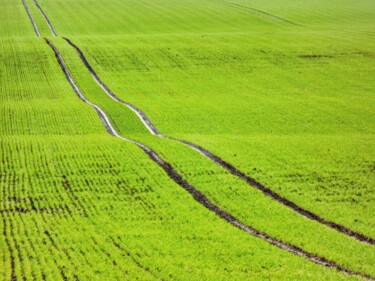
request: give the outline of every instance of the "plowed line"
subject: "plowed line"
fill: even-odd
[[[301,207],[271,190],[239,170],[238,169],[207,150],[197,145],[187,141],[177,139],[167,136],[162,135],[153,125],[144,113],[131,104],[123,101],[114,94],[101,80],[88,62],[81,50],[73,43],[69,39],[65,38],[63,39],[75,49],[83,63],[93,78],[109,97],[118,102],[123,104],[135,112],[144,125],[149,131],[152,134],[162,138],[171,139],[181,143],[195,150],[222,167],[233,175],[244,181],[250,186],[257,189],[270,198],[289,208],[308,219],[313,220],[322,224],[356,240],[370,244],[375,245],[375,240],[362,234],[351,230],[339,224],[327,220]]]
[[[23,5],[27,13],[33,27],[35,33],[37,37],[40,37],[40,34],[37,26],[27,6],[25,2],[25,0],[22,0]]]
[[[119,250],[125,255],[130,258],[133,263],[140,269],[150,275],[156,280],[161,281],[165,281],[164,279],[158,276],[154,273],[148,268],[144,266],[127,251],[118,243],[117,243],[113,237],[109,237],[109,239],[115,247]]]
[[[49,28],[51,33],[52,33],[53,36],[57,37],[57,34],[55,32],[53,27],[48,18],[42,9],[39,5],[37,1],[38,0],[34,0],[34,2],[36,6],[40,12],[45,21]]]
[[[13,281],[17,280],[17,278],[15,272],[15,258],[13,250],[7,234],[7,225],[6,220],[4,215],[2,215],[3,225],[3,236],[6,244],[9,251],[10,259],[10,280]]]
[[[111,124],[107,116],[99,107],[85,99],[85,98],[76,85],[73,80],[58,50],[49,40],[45,38],[46,41],[53,51],[58,62],[68,81],[72,88],[80,99],[94,108],[97,112],[100,118],[110,134],[125,141],[133,143],[139,147],[160,167],[164,170],[171,179],[183,188],[198,202],[212,212],[234,226],[254,236],[264,240],[273,245],[279,248],[306,259],[317,264],[330,268],[345,274],[358,276],[370,280],[375,280],[375,278],[371,276],[344,268],[334,262],[307,252],[295,246],[278,240],[269,236],[268,235],[242,223],[234,217],[214,204],[203,194],[188,183],[173,169],[171,165],[160,158],[156,152],[138,142],[125,138],[119,135]]]

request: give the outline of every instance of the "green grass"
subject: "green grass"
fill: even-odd
[[[375,85],[374,47],[375,5],[367,0],[321,1],[265,1],[167,0],[54,1],[38,0],[59,36],[66,36],[79,46],[101,78],[119,97],[143,110],[162,133],[194,142],[208,149],[276,192],[320,216],[375,238],[374,209],[375,122],[373,89]],[[357,279],[317,265],[272,246],[233,227],[197,203],[138,148],[108,135],[94,110],[78,99],[67,82],[51,50],[42,38],[36,37],[21,0],[2,0],[0,12],[0,215],[0,280],[10,280],[12,271],[17,280],[161,280],[344,280]],[[119,133],[143,143],[155,150],[191,184],[206,195],[210,200],[243,222],[276,238],[333,261],[344,267],[374,276],[375,253],[372,246],[354,240],[296,214],[250,187],[196,152],[180,144],[151,136],[130,110],[108,98],[91,78],[72,48],[60,38],[51,40],[59,49],[75,81],[87,98],[102,107]],[[33,1],[25,0],[42,36],[53,37]]]

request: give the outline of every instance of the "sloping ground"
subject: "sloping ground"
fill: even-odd
[[[101,136],[105,131],[96,113],[75,96],[44,41],[10,40],[3,44],[3,58],[12,52],[15,62],[3,66],[5,102],[3,112],[9,119],[3,122],[7,135],[50,135],[47,155],[53,155],[57,149],[73,158],[52,160],[52,178],[57,177],[71,205],[40,206],[36,198],[18,199],[23,193],[32,191],[34,186],[44,185],[44,178],[32,169],[19,173],[19,167],[29,165],[21,157],[23,164],[4,166],[4,183],[15,196],[4,196],[3,223],[4,243],[9,255],[2,256],[5,266],[4,276],[41,279],[57,277],[63,279],[123,278],[138,279],[234,279],[263,278],[290,279],[333,279],[350,277],[311,264],[308,260],[330,266],[338,271],[372,279],[374,257],[371,218],[371,197],[361,198],[363,194],[373,191],[373,177],[365,178],[367,166],[348,159],[359,151],[367,156],[371,164],[372,98],[368,95],[371,84],[370,44],[361,37],[353,45],[350,34],[342,37],[329,32],[303,31],[301,24],[270,12],[238,3],[225,3],[242,9],[229,10],[217,2],[110,2],[103,6],[84,1],[74,3],[55,1],[24,1],[25,15],[30,17],[35,35],[76,35],[73,39],[87,55],[89,62],[121,99],[130,101],[142,110],[163,133],[192,140],[204,146],[249,175],[255,178],[291,200],[329,220],[343,216],[339,222],[365,238],[362,243],[316,222],[308,220],[279,203],[271,200],[199,154],[183,145],[151,136],[133,112],[107,96],[91,77],[73,49],[61,39],[53,40],[58,49],[50,43],[68,79],[81,99],[93,102],[103,109],[95,108],[101,119],[107,114],[109,119],[103,123],[111,134],[129,137],[145,144],[157,152],[161,159],[150,156],[154,163],[144,155],[129,156],[137,172],[150,174],[150,168],[159,175],[152,175],[149,183],[137,181],[110,193],[123,204],[141,201],[148,214],[157,204],[148,195],[162,181],[177,189],[184,198],[181,202],[168,192],[171,205],[161,207],[183,218],[169,223],[174,226],[183,224],[187,213],[181,206],[199,211],[191,214],[188,226],[200,220],[200,212],[210,225],[216,222],[224,225],[212,225],[213,232],[228,230],[228,238],[233,243],[238,235],[247,240],[237,246],[256,245],[258,251],[272,250],[265,260],[278,264],[278,255],[288,259],[281,275],[279,270],[229,269],[225,262],[216,258],[214,252],[226,248],[224,243],[216,249],[209,248],[198,264],[215,264],[206,271],[185,257],[184,246],[174,247],[159,261],[161,250],[155,246],[157,240],[163,249],[175,238],[160,241],[160,233],[166,235],[169,231],[157,225],[158,239],[149,244],[142,242],[148,254],[134,253],[138,247],[125,232],[134,225],[137,239],[149,226],[136,208],[134,221],[124,229],[122,212],[107,216],[115,204],[110,196],[101,197],[102,184],[108,186],[115,177],[113,172],[101,174],[107,168],[99,160],[90,158],[91,152],[85,142],[103,145],[121,159],[119,150],[112,147],[117,141],[113,138]],[[365,145],[333,160],[331,165],[344,163],[332,172],[338,180],[333,195],[328,178],[324,182],[318,156],[296,173],[305,175],[308,182],[323,182],[323,188],[316,193],[317,200],[334,195],[334,202],[356,192],[355,204],[312,201],[297,179],[282,189],[271,178],[276,173],[286,173],[284,169],[258,158],[259,166],[249,169],[247,164],[253,153],[246,144],[259,138],[270,143],[262,152],[270,159],[278,158],[280,151],[269,150],[276,135],[289,137],[294,146],[286,154],[289,174],[299,163],[301,148],[308,146],[313,152],[316,136],[328,136],[331,141],[324,149],[340,140],[341,146],[350,149],[357,140]],[[55,250],[48,253],[65,254],[64,261],[51,257],[55,271],[43,268],[41,258],[35,263],[29,259],[37,252],[26,230],[15,231],[16,214],[73,213],[73,209],[85,218],[76,231],[82,233],[82,239],[96,231],[111,233],[101,238],[128,259],[120,261],[109,252],[101,251],[114,265],[114,270],[93,253],[88,240],[77,253],[74,244],[79,238],[59,243],[67,228],[53,236],[48,229],[44,233]],[[12,159],[26,147],[32,152],[37,151],[31,143],[13,146],[19,140],[9,136],[4,144],[4,159]],[[219,216],[246,231],[270,243],[307,259],[297,258],[262,241],[261,249],[256,239],[221,220]],[[95,171],[68,174],[81,151],[86,153],[77,167],[96,166]],[[32,100],[40,86],[57,101],[44,103],[45,97],[29,103],[24,94]],[[73,133],[73,149],[57,148],[53,143]],[[147,185],[147,196],[118,199],[119,193],[128,191],[132,194]],[[134,13],[128,19],[128,29],[124,28],[124,10],[117,11],[118,5],[132,7]],[[232,250],[228,257],[233,265],[247,257]],[[111,37],[125,33],[170,33],[166,35]],[[194,241],[196,248],[188,246],[189,253],[204,249],[207,243],[199,244]],[[255,38],[261,39],[262,50],[249,48]],[[366,185],[361,194],[355,187],[348,191],[346,177],[353,186]],[[55,90],[68,94],[69,98],[61,104]],[[198,230],[188,229],[189,233],[199,233],[208,240],[216,238]],[[28,86],[17,93],[19,98],[12,101],[13,91],[21,88],[27,80]],[[302,33],[307,42],[302,48],[295,47]],[[173,267],[166,266],[165,260],[174,262],[180,258],[182,262]],[[333,55],[325,48],[333,42],[337,43]],[[46,106],[54,120],[43,118]],[[317,34],[325,38],[315,50]],[[158,200],[166,201],[159,190],[154,190]],[[286,34],[295,38],[292,44],[281,36]],[[197,204],[186,191],[217,216]],[[354,167],[359,169],[356,177],[347,172]],[[279,50],[269,47],[276,42],[282,44]],[[102,35],[106,37],[81,37],[77,35]],[[34,66],[37,55],[39,60],[47,63]],[[301,86],[308,94],[301,100]],[[133,179],[132,172],[125,170],[124,175]],[[137,23],[135,15],[147,16]],[[141,149],[123,144],[141,154]],[[183,237],[176,228],[171,234]],[[360,219],[352,221],[354,210]],[[366,17],[356,26],[363,28]],[[300,63],[308,60],[301,73]],[[86,272],[94,266],[97,274]],[[325,89],[324,101],[318,93]],[[101,16],[94,20],[93,15],[100,11]],[[300,80],[291,76],[298,71]],[[104,212],[99,212],[97,206],[104,206]],[[73,110],[74,115],[66,114],[67,109]],[[347,84],[360,87],[346,89]],[[249,89],[248,82],[258,85]],[[111,169],[114,165],[104,156]],[[89,138],[77,137],[78,132]],[[294,260],[304,266],[294,266]],[[263,34],[274,35],[270,40]],[[56,168],[62,161],[64,168]],[[176,12],[183,9],[187,15]],[[277,26],[280,33],[272,31]],[[295,197],[293,189],[301,196]],[[171,23],[179,19],[177,26]],[[177,112],[182,118],[174,118]]]
[[[163,140],[138,133],[136,139],[157,151],[162,158],[168,162],[191,184],[206,195],[210,200],[247,224],[280,240],[293,244],[319,256],[323,256],[331,260],[339,261],[339,263],[347,268],[362,272],[372,273],[372,267],[374,256],[373,246],[365,245],[328,229],[324,226],[309,221],[279,203],[269,199],[260,192],[233,176],[198,153],[184,146],[170,140]],[[61,40],[55,40],[60,51],[74,78],[76,83],[87,99],[101,108],[106,112],[119,133],[123,136],[132,136],[128,132],[132,132],[136,123],[141,129],[144,125],[139,121],[129,118],[132,111],[123,106],[121,106],[105,94],[99,86],[95,84],[73,49],[68,46]],[[128,126],[131,119],[133,126]]]
[[[322,26],[326,26],[334,11],[335,4],[325,5],[318,1],[301,7],[286,1],[290,14],[299,9],[301,18],[293,17],[293,23],[301,21],[304,25],[298,27],[291,24],[277,24],[258,17],[237,15],[236,21],[217,23],[214,31],[205,16],[199,16],[199,21],[190,22],[198,16],[191,13],[175,25],[156,25],[162,30],[156,31],[144,20],[125,27],[126,22],[117,18],[121,15],[133,23],[129,18],[139,13],[156,13],[164,9],[172,10],[158,18],[163,22],[173,21],[177,10],[183,4],[169,5],[162,1],[157,5],[146,2],[110,3],[104,7],[96,6],[104,16],[94,24],[88,11],[94,8],[83,0],[78,6],[57,2],[72,13],[61,13],[51,5],[49,12],[56,17],[80,17],[81,21],[69,20],[69,28],[65,27],[66,22],[60,22],[63,35],[73,35],[78,31],[85,34],[88,25],[94,33],[104,26],[121,25],[107,30],[107,34],[116,34],[117,30],[127,33],[135,33],[130,28],[138,27],[138,32],[155,35],[121,37],[87,38],[74,40],[86,53],[89,61],[103,79],[120,98],[140,108],[163,134],[188,139],[194,134],[200,137],[199,143],[217,144],[216,154],[220,155],[223,139],[238,135],[248,139],[252,136],[277,135],[291,137],[292,144],[294,135],[302,150],[317,138],[325,139],[325,149],[331,152],[337,145],[337,140],[341,140],[341,147],[355,147],[358,139],[372,139],[374,116],[372,108],[374,101],[372,93],[374,67],[372,63],[374,41],[360,32],[356,35],[351,32],[346,32],[348,23],[359,31],[367,32],[372,26],[370,5],[368,1],[360,2],[345,23],[339,20],[352,11],[352,4],[349,0],[338,7],[334,31],[322,31],[315,26],[317,21],[302,22],[302,15],[315,14]],[[288,194],[289,187],[283,188],[284,179],[269,180],[271,174],[280,174],[267,161],[277,158],[281,153],[291,158],[303,157],[296,155],[294,148],[288,151],[288,146],[266,155],[255,164],[249,158],[248,154],[256,154],[258,150],[247,152],[238,147],[250,148],[236,143],[227,147],[231,155],[222,158],[236,166],[237,161],[245,164],[240,169],[274,189],[279,191],[288,198],[330,220],[339,219],[341,224],[370,236],[374,236],[374,224],[368,219],[374,211],[372,164],[373,160],[372,141],[368,141],[370,147],[359,153],[367,155],[365,160],[358,156],[357,149],[350,149],[342,160],[336,153],[333,164],[321,163],[321,153],[307,163],[292,165],[293,160],[284,163],[281,173],[306,175],[309,187],[305,188],[305,184],[293,184],[293,190],[305,189],[298,197]],[[194,3],[196,14],[204,7],[212,17],[218,10],[222,12],[228,8],[213,1]],[[260,5],[261,11],[274,15],[277,11],[273,3]],[[134,9],[130,15],[125,9],[113,14],[112,5],[125,5]],[[322,207],[319,201],[333,196],[329,209]],[[358,171],[348,179],[344,177],[353,170]],[[283,10],[279,10],[281,17],[290,16]],[[237,21],[243,22],[240,30],[236,27]],[[306,142],[299,142],[300,136],[306,136]],[[47,10],[52,2],[43,4]],[[332,177],[336,181],[332,192]],[[371,176],[356,177],[357,173]],[[173,34],[161,35],[157,33],[171,33],[174,28]],[[359,202],[360,207],[349,202]],[[228,17],[237,10],[230,10]],[[303,195],[312,190],[308,197]]]
[[[313,47],[313,41],[318,39],[314,33],[305,51],[299,47],[283,55],[274,50],[249,48],[238,36],[211,35],[212,39],[203,39],[197,36],[187,39],[164,36],[148,39],[144,37],[117,39],[92,40],[74,41],[77,45],[86,45],[87,58],[102,78],[120,98],[135,105],[148,115],[153,123],[163,134],[193,141],[209,149],[214,148],[215,153],[252,177],[281,193],[311,210],[320,209],[320,215],[330,220],[339,217],[342,224],[373,237],[374,227],[371,215],[374,211],[373,196],[374,177],[372,172],[373,154],[373,127],[374,117],[372,106],[374,98],[371,92],[373,65],[370,57],[350,52],[345,39],[337,44],[345,54],[332,58],[305,58],[306,54],[326,54],[329,50]],[[268,181],[270,177],[281,173],[292,174],[305,174],[315,192],[313,200],[308,196],[290,196],[280,179]],[[276,141],[269,144],[267,150],[278,144],[277,137],[290,139],[289,144],[262,154],[254,164],[251,155],[259,155],[259,149],[234,141],[230,144],[226,139],[267,139],[274,136]],[[298,154],[308,146],[311,154],[309,162],[293,164],[294,160],[285,160],[276,167],[268,162],[282,157],[295,159],[304,157]],[[325,158],[312,147],[318,138],[325,142]],[[337,198],[330,201],[330,208],[320,207],[319,199],[333,197]],[[358,48],[364,48],[363,53],[370,52],[364,40],[357,40]],[[344,151],[333,156],[328,152],[336,149],[338,140]],[[345,195],[361,204],[348,204],[339,198]],[[303,184],[293,184],[293,190],[312,190]],[[244,39],[249,45],[263,36],[258,34],[255,38]],[[366,146],[357,147],[358,139],[366,141]],[[332,177],[337,179],[333,195]],[[224,150],[228,151],[226,158],[220,153]],[[370,175],[358,178],[358,168],[360,174]],[[351,173],[349,187],[347,178]],[[175,50],[168,50],[168,46],[172,46]],[[333,37],[324,43],[329,44]],[[296,36],[295,32],[287,35]],[[354,219],[352,213],[358,214]],[[331,173],[330,178],[324,175]],[[272,41],[267,44],[276,44]]]
[[[112,280],[126,278],[133,280],[175,279],[184,280],[211,280],[280,278],[301,279],[311,276],[334,280],[350,278],[280,250],[231,226],[198,204],[137,148],[108,136],[95,112],[79,100],[69,87],[53,56],[46,56],[50,51],[44,41],[24,40],[10,40],[5,44],[14,48],[3,48],[3,55],[7,57],[10,65],[17,65],[17,69],[7,66],[1,70],[12,69],[1,79],[6,91],[2,91],[2,104],[18,104],[18,111],[11,115],[3,113],[2,126],[10,127],[14,120],[34,120],[29,123],[29,131],[11,130],[1,138],[1,230],[1,266],[0,275],[3,280],[33,279],[42,280]],[[40,124],[44,117],[43,106],[33,106],[26,112],[23,100],[37,100],[42,104],[48,104],[52,100],[61,106],[55,108],[57,121]],[[74,110],[77,120],[63,113],[69,108]],[[17,50],[14,55],[8,50]]]

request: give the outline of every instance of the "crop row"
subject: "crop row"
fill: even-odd
[[[210,214],[192,200],[187,194],[174,184],[139,150],[109,137],[99,137],[94,141],[89,137],[5,137],[0,144],[3,149],[1,160],[12,159],[12,165],[1,169],[1,214],[4,233],[2,245],[5,264],[12,259],[14,263],[14,273],[18,278],[35,279],[74,279],[76,274],[79,279],[91,279],[107,277],[113,279],[125,276],[143,279],[154,279],[153,275],[169,279],[176,275],[182,280],[187,278],[199,280],[203,276],[211,280],[213,272],[223,281],[230,276],[239,279],[251,276],[305,276],[311,272],[318,275],[342,277],[276,249],[231,227],[214,215]],[[287,266],[278,267],[285,262],[305,269],[301,272],[289,271]],[[4,278],[10,274],[10,266],[5,266],[2,273]],[[275,257],[271,266],[266,257],[272,253]],[[266,266],[272,273],[262,272],[261,266]]]
[[[217,167],[203,158],[198,154],[180,145],[144,135],[140,135],[135,138],[156,150],[184,176],[187,181],[198,188],[214,202],[244,222],[278,238],[318,254],[340,262],[341,265],[364,272],[371,272],[372,251],[371,246],[362,245],[355,241],[333,232],[313,222],[304,219],[286,209],[270,199],[265,198],[263,194],[254,190]],[[122,112],[114,110],[116,103],[102,92],[99,87],[94,91],[95,85],[87,73],[83,71],[78,58],[70,57],[65,60],[75,77],[84,93],[85,97],[105,110],[121,134],[126,135],[126,124],[122,128],[120,120],[125,120],[124,115],[128,109],[124,107]],[[358,259],[365,250],[368,260],[360,264]],[[68,48],[62,47],[65,58],[69,53]],[[343,249],[343,245],[348,245],[348,249]],[[329,246],[325,245],[329,240]],[[86,89],[87,84],[90,90]],[[320,239],[325,236],[325,240]]]
[[[372,77],[371,51],[363,38],[350,45],[350,35],[336,37],[327,32],[322,40],[322,45],[313,44],[320,33],[303,34],[303,44],[296,45],[298,32],[290,32],[291,42],[276,36],[271,38],[259,34],[244,38],[237,34],[227,35],[216,34],[204,39],[197,36],[145,36],[114,38],[73,40],[87,55],[87,59],[103,80],[120,98],[140,108],[163,134],[192,141],[212,150],[219,156],[285,197],[331,221],[338,221],[347,227],[372,237],[375,231],[370,218],[373,211],[373,200],[372,193],[361,192],[362,196],[358,196],[358,190],[373,190],[373,177],[365,176],[371,174],[373,158],[373,97],[370,90],[374,83]],[[303,57],[307,53],[327,55],[316,59]],[[318,201],[329,197],[330,201],[329,208]],[[334,50],[325,48],[332,40],[336,41]],[[285,186],[283,174],[290,175],[291,181]],[[297,179],[301,173],[307,180],[302,182]],[[361,205],[346,203],[351,198]],[[302,196],[294,196],[288,190],[294,190]],[[314,200],[309,200],[312,189],[315,193]],[[160,55],[167,52],[171,58]],[[257,45],[251,45],[255,38]],[[353,50],[361,50],[358,54]],[[183,65],[179,69],[176,64]]]

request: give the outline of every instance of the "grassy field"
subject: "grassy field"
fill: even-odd
[[[365,0],[322,1],[194,0],[121,1],[0,0],[0,232],[0,280],[358,280],[375,278],[375,220],[375,98],[374,93],[375,3]],[[120,98],[141,110],[162,134],[198,144],[281,196],[321,218],[368,238],[368,242],[362,242],[317,221],[308,219],[294,210],[269,197],[198,152],[183,144],[151,134],[133,111],[109,97],[90,75],[74,48],[67,43],[64,36],[78,46],[102,82]],[[70,86],[53,52],[42,37],[47,37],[59,52],[75,84],[85,98],[103,110],[118,134],[147,146],[159,155],[189,184],[218,208],[228,213],[243,224],[308,255],[300,256],[235,227],[183,189],[179,181],[170,176],[135,145],[109,135],[94,109],[80,100]],[[312,257],[328,261],[329,267],[314,263]]]

